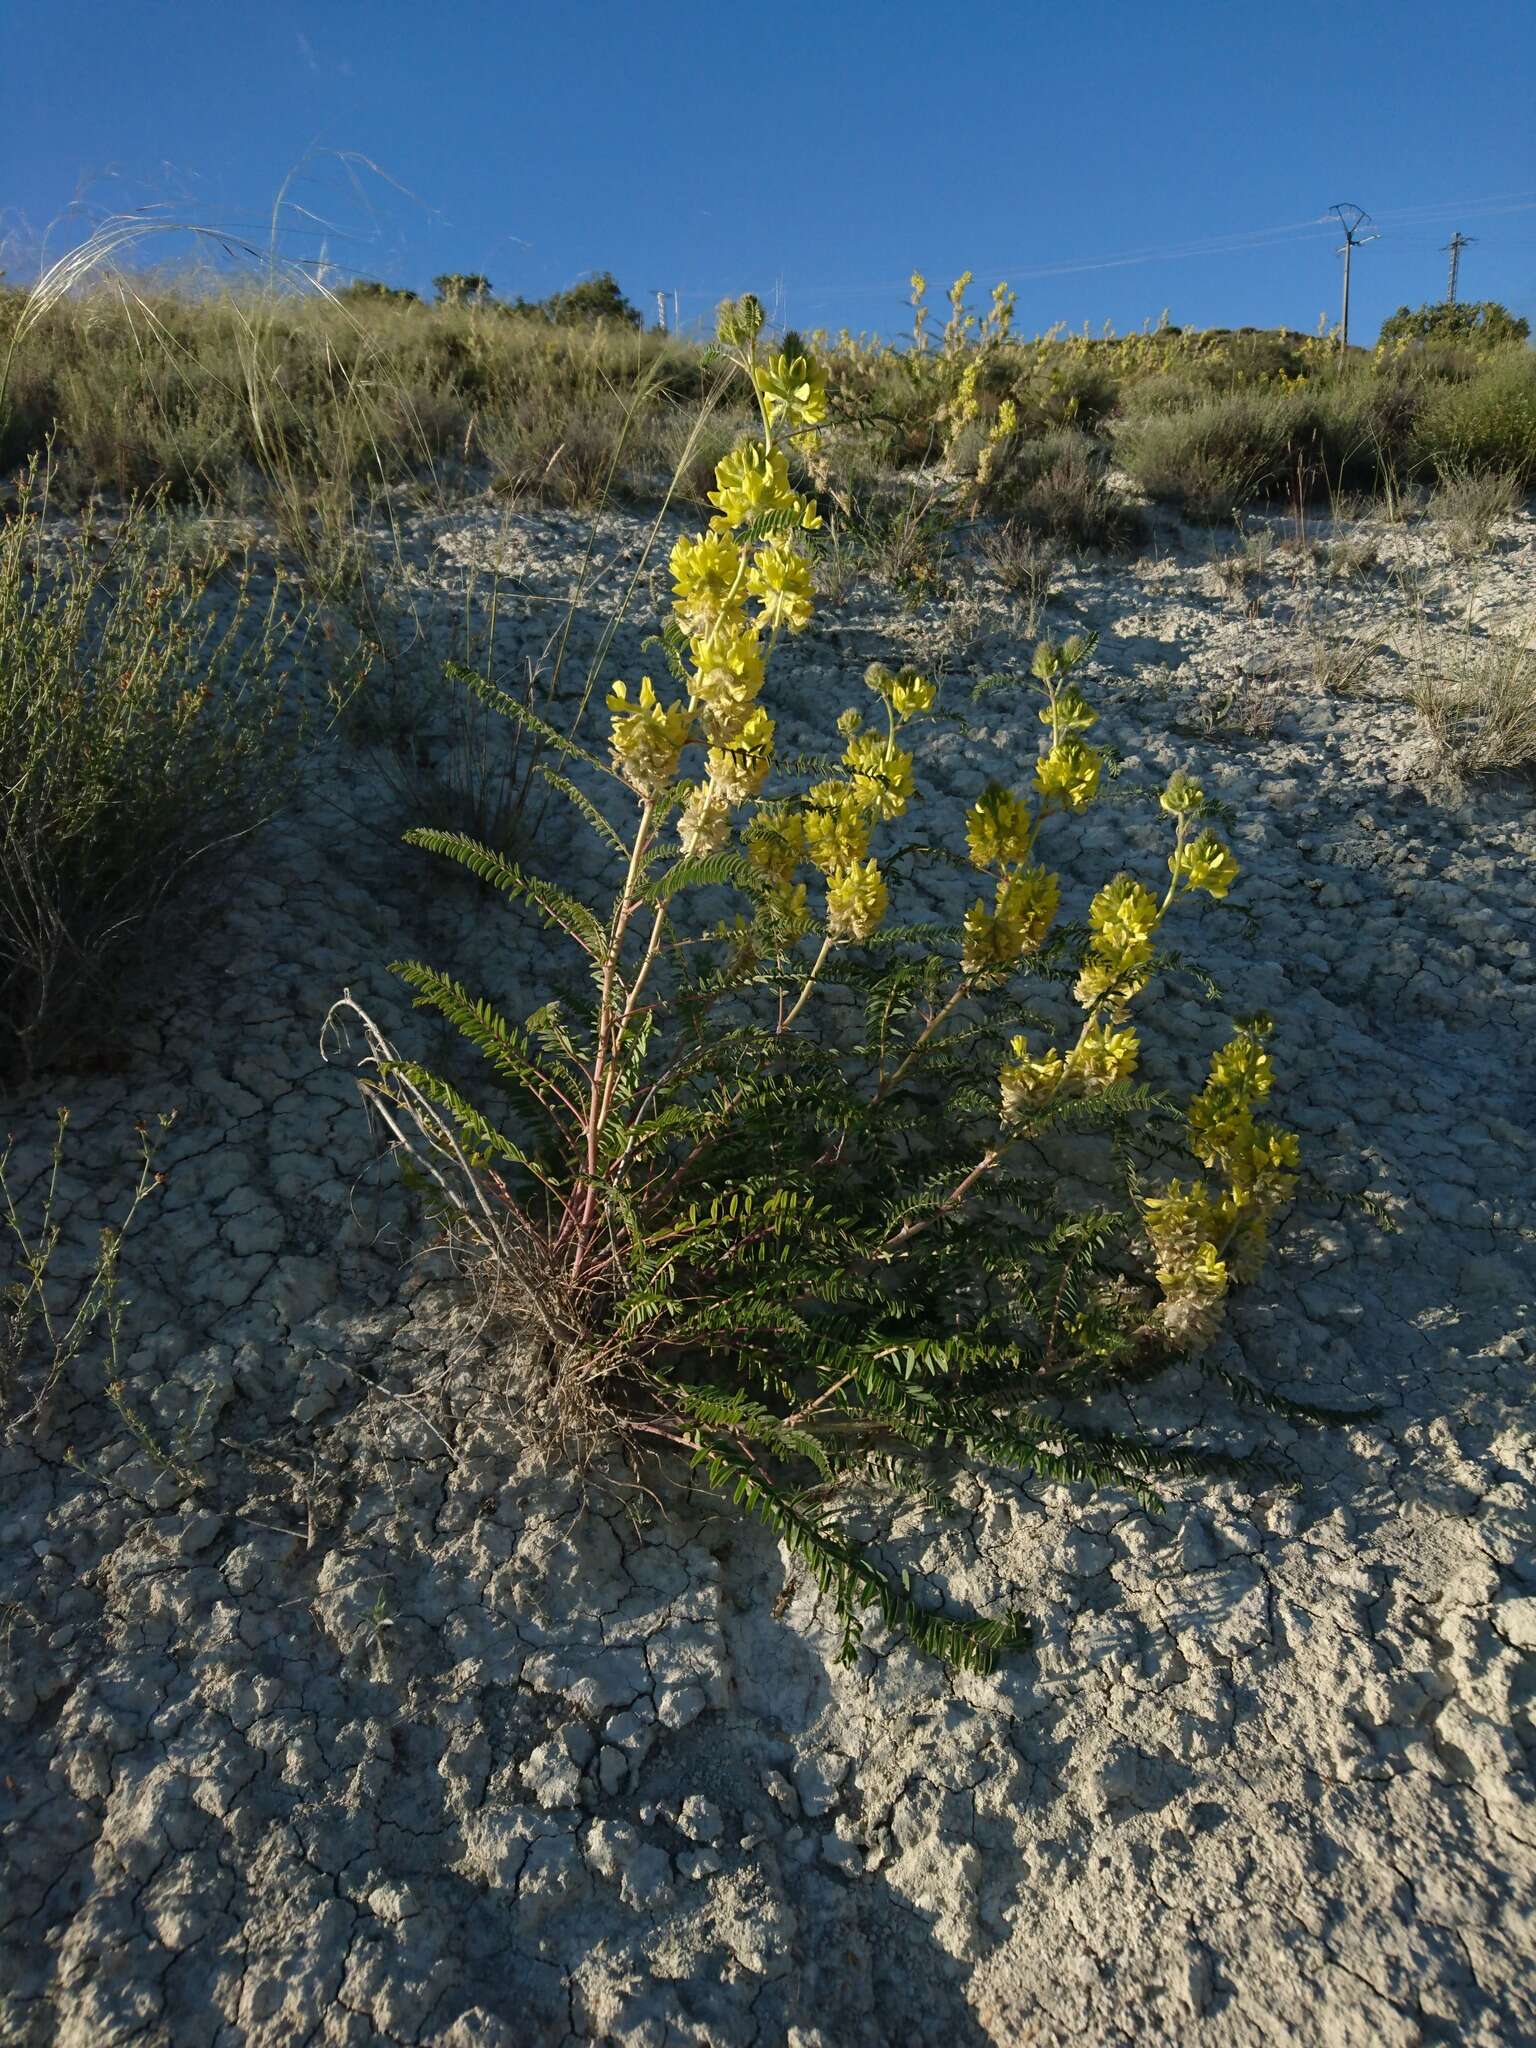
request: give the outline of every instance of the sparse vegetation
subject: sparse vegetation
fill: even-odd
[[[1480,635],[1468,630],[1454,638],[1424,638],[1418,651],[1413,700],[1431,739],[1442,771],[1455,783],[1497,773],[1531,774],[1536,768],[1536,640],[1529,629],[1522,633]]]
[[[110,1043],[131,988],[142,992],[160,920],[181,904],[214,850],[233,850],[279,802],[295,740],[294,719],[285,715],[283,668],[306,628],[283,608],[288,593],[274,580],[264,595],[244,572],[222,627],[203,602],[214,569],[163,554],[144,510],[131,512],[116,528],[55,526],[36,479],[25,479],[26,502],[0,527],[0,1071],[26,1073],[90,1044]]]
[[[1020,599],[1022,607],[1021,623],[1026,636],[1033,637],[1039,630],[1041,619],[1055,589],[1062,565],[1062,553],[1058,546],[1017,521],[1008,521],[997,527],[983,530],[978,549],[1005,591]]]
[[[248,288],[178,292],[105,275],[39,309],[17,290],[0,298],[0,345],[11,357],[0,421],[0,466],[16,467],[53,437],[59,484],[77,496],[166,485],[188,502],[246,505],[329,492],[340,509],[404,478],[450,481],[461,469],[488,470],[511,492],[589,505],[623,420],[635,417],[614,487],[652,495],[672,473],[659,457],[685,428],[708,375],[699,346],[640,328],[640,316],[606,271],[540,301],[499,301],[485,276],[445,273],[431,308],[403,289],[367,279],[324,296]],[[962,280],[936,345],[917,319],[918,346],[895,347],[859,336],[818,337],[828,372],[829,430],[812,453],[818,492],[864,497],[863,481],[926,471],[964,485],[978,507],[1083,549],[1125,548],[1140,539],[1139,513],[1113,486],[1112,466],[1192,519],[1221,526],[1245,505],[1360,491],[1401,494],[1406,484],[1497,470],[1527,491],[1536,477],[1536,359],[1514,323],[1480,317],[1450,333],[1434,322],[1342,360],[1331,338],[1285,333],[1196,333],[1167,326],[1133,335],[1016,337],[1005,286],[981,318],[967,311]]]
[[[1452,556],[1464,559],[1486,552],[1491,545],[1497,525],[1512,516],[1522,500],[1518,480],[1509,473],[1483,471],[1448,476],[1435,490],[1429,502],[1429,516],[1438,523]]]

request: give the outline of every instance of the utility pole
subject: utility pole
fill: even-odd
[[[1449,243],[1443,246],[1450,256],[1447,303],[1454,306],[1457,302],[1457,296],[1460,254],[1462,249],[1476,239],[1467,237],[1458,230],[1453,235]]]
[[[665,289],[657,289],[654,294],[656,300],[658,320],[658,327],[663,335],[667,335],[668,329],[666,295]]]
[[[1354,249],[1380,237],[1374,229],[1367,233],[1360,231],[1369,224],[1369,217],[1364,210],[1351,203],[1343,202],[1332,206],[1327,210],[1337,218],[1346,238],[1338,251],[1344,258],[1341,334],[1341,355],[1347,351],[1348,340],[1351,274],[1351,262]]]

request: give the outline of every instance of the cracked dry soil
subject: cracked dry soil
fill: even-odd
[[[1235,1478],[1170,1485],[1166,1511],[978,1472],[958,1520],[911,1511],[877,1526],[890,1554],[977,1604],[1028,1609],[1037,1642],[986,1679],[952,1676],[875,1631],[848,1670],[814,1601],[765,1537],[694,1495],[647,1519],[617,1487],[579,1492],[518,1453],[492,1350],[445,1275],[401,1255],[405,1219],[340,1057],[321,1059],[321,1018],[346,985],[432,1056],[383,965],[414,951],[522,1009],[535,1001],[544,942],[397,844],[406,814],[368,747],[328,742],[293,809],[222,886],[178,983],[111,1072],[63,1076],[8,1109],[19,1192],[37,1181],[56,1099],[74,1107],[66,1191],[71,1245],[86,1247],[131,1171],[133,1117],[175,1107],[162,1191],[125,1251],[127,1396],[198,1473],[192,1489],[143,1453],[84,1371],[31,1433],[0,1450],[0,2038],[21,2048],[359,2048],[375,2042],[474,2048],[1170,2043],[1391,2048],[1536,2040],[1533,1117],[1533,819],[1526,789],[1429,796],[1393,565],[1416,568],[1434,622],[1507,630],[1536,604],[1536,528],[1522,517],[1482,563],[1453,569],[1419,530],[1381,530],[1382,568],[1340,588],[1301,568],[1251,614],[1215,589],[1191,537],[1168,530],[1145,561],[1068,570],[1046,624],[1104,629],[1088,686],[1131,780],[1157,781],[1181,761],[1236,810],[1240,887],[1178,935],[1225,987],[1216,1010],[1173,988],[1142,1005],[1155,1079],[1191,1086],[1229,1014],[1275,1013],[1279,1114],[1304,1133],[1310,1174],[1269,1269],[1239,1303],[1213,1358],[1279,1390],[1360,1410],[1353,1425],[1303,1430],[1230,1403],[1200,1369],[1171,1372],[1126,1399],[1141,1423],[1253,1454]],[[576,568],[579,526],[469,507],[410,529],[424,669],[443,651],[466,568],[500,556],[533,651]],[[788,750],[818,743],[870,657],[931,659],[940,622],[859,588],[782,653],[769,688]],[[1033,717],[988,703],[978,735],[942,738],[925,763],[932,826],[949,834],[987,774],[1019,775],[1037,746]],[[1145,813],[1108,805],[1050,845],[1075,891],[1162,854]],[[1304,615],[1369,642],[1369,676],[1354,695],[1328,695],[1301,657]],[[999,592],[962,664],[994,669],[1028,652]],[[599,528],[619,575],[643,523],[614,513]],[[588,854],[551,818],[544,850],[580,881]],[[642,669],[640,622],[615,647],[618,672]],[[1268,709],[1247,737],[1228,713],[1258,691]],[[595,642],[603,591],[577,619],[578,645]],[[952,906],[941,873],[914,915]]]

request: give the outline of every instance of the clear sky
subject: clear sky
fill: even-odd
[[[1382,235],[1356,259],[1353,333],[1366,340],[1393,306],[1442,296],[1451,230],[1476,237],[1462,259],[1462,297],[1496,297],[1536,320],[1536,0],[926,0],[716,0],[715,6],[584,0],[14,0],[6,21],[0,152],[1,265],[22,276],[105,214],[146,207],[265,243],[275,214],[283,254],[422,288],[439,271],[480,271],[505,295],[539,296],[605,267],[650,315],[656,287],[679,292],[684,319],[698,321],[722,294],[753,287],[794,325],[900,331],[913,267],[938,291],[963,267],[975,271],[977,299],[1002,277],[1017,288],[1019,326],[1136,324],[1167,309],[1180,324],[1314,324],[1339,304],[1338,240],[1318,218],[1339,199],[1368,208]]]

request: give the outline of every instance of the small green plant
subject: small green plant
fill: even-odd
[[[1359,695],[1369,683],[1372,662],[1378,648],[1377,636],[1350,632],[1323,624],[1303,636],[1303,659],[1313,684],[1327,694],[1346,697]]]
[[[1206,1177],[1156,1187],[1148,1166],[1173,1111],[1142,1082],[1131,1003],[1165,969],[1164,922],[1195,894],[1224,898],[1237,871],[1198,785],[1179,772],[1159,797],[1171,844],[1160,888],[1119,873],[1068,923],[1042,839],[1093,804],[1106,770],[1080,679],[1092,638],[1040,644],[1028,679],[989,678],[976,693],[1029,693],[1045,735],[1027,790],[990,786],[968,812],[964,855],[984,890],[956,926],[895,922],[889,898],[924,848],[888,842],[917,797],[913,739],[944,714],[935,682],[910,669],[869,668],[873,712],[844,710],[830,755],[779,763],[762,689],[777,642],[810,622],[818,508],[792,485],[786,457],[826,419],[825,385],[813,362],[762,347],[762,309],[749,297],[721,309],[720,351],[753,390],[761,428],[719,462],[711,526],[672,550],[673,606],[658,642],[677,691],[615,683],[607,762],[509,699],[502,706],[559,757],[541,771],[610,852],[617,882],[605,909],[458,833],[418,829],[408,837],[532,908],[572,946],[584,974],[515,1025],[449,975],[417,961],[396,964],[417,1003],[446,1017],[485,1058],[513,1104],[507,1118],[486,1116],[453,1080],[401,1056],[349,996],[331,1014],[364,1034],[363,1090],[508,1326],[524,1424],[570,1457],[614,1443],[685,1455],[710,1484],[762,1518],[829,1595],[851,1656],[869,1606],[928,1649],[979,1669],[1023,1635],[1023,1617],[943,1613],[843,1529],[838,1510],[862,1482],[917,1492],[958,1455],[1061,1478],[1120,1484],[1145,1500],[1158,1469],[1200,1469],[1199,1453],[1069,1420],[1062,1398],[1210,1341],[1230,1288],[1258,1270],[1271,1218],[1293,1187],[1298,1141],[1256,1114],[1272,1085],[1267,1019],[1249,1019],[1218,1052],[1181,1128]],[[1102,1203],[1064,1204],[1049,1147],[1064,1133],[1099,1134],[1111,1192]]]

